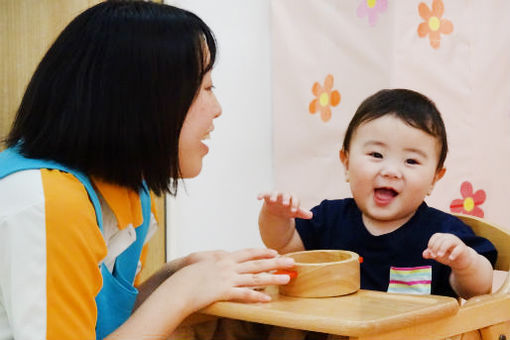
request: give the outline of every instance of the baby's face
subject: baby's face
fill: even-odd
[[[352,136],[349,153],[340,155],[347,172],[353,196],[363,215],[363,220],[368,227],[373,226],[392,229],[401,225],[411,218],[418,207],[423,201],[426,195],[430,193],[434,184],[443,174],[444,170],[436,171],[439,156],[440,146],[437,139],[423,131],[412,127],[393,115],[387,115],[365,123],[357,128]]]

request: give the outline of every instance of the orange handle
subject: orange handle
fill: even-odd
[[[298,275],[299,274],[295,271],[289,270],[278,270],[274,272],[274,274],[279,275],[289,275],[291,280],[296,278]]]

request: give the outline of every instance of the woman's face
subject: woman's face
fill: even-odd
[[[209,138],[209,134],[214,130],[213,120],[221,115],[221,107],[213,91],[213,86],[211,76],[211,71],[206,73],[200,86],[199,92],[189,109],[182,127],[179,139],[179,164],[182,178],[191,178],[196,176],[200,173],[202,166],[202,158],[208,153],[209,147],[201,141]]]

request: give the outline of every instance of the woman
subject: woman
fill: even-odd
[[[72,21],[58,37],[38,66],[27,88],[6,141],[8,149],[0,154],[0,294],[0,339],[81,339],[126,338],[139,339],[145,336],[168,336],[186,316],[217,300],[268,301],[268,296],[249,287],[288,283],[289,276],[266,274],[272,270],[292,267],[292,262],[267,249],[247,249],[234,252],[201,252],[170,262],[136,289],[132,286],[139,268],[140,255],[155,226],[149,192],[176,194],[178,179],[199,175],[208,147],[201,142],[213,129],[213,120],[222,113],[212,89],[211,70],[215,61],[216,47],[212,33],[205,23],[192,13],[171,6],[140,1],[106,1],[87,10]]]

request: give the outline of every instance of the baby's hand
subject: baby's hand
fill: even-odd
[[[472,261],[472,253],[469,247],[464,244],[457,236],[447,233],[434,233],[430,239],[428,244],[428,248],[423,251],[423,257],[427,259],[433,259],[456,270],[461,270],[468,267]]]
[[[267,193],[262,193],[257,196],[257,199],[264,200],[265,209],[269,213],[276,216],[287,218],[295,218],[310,219],[313,217],[313,213],[308,210],[300,208],[300,202],[298,198],[293,195],[288,193],[272,192],[265,192]]]

